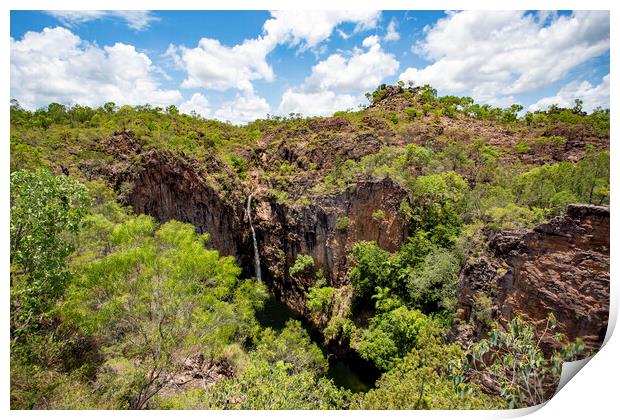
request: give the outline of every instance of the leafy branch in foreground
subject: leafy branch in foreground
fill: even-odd
[[[544,330],[541,334],[537,334],[534,328],[517,317],[507,324],[505,332],[495,326],[486,338],[474,344],[469,350],[468,361],[454,367],[454,383],[461,393],[469,392],[469,385],[465,385],[465,380],[480,382],[489,380],[498,387],[500,396],[508,402],[509,409],[538,405],[546,401],[556,389],[560,376],[563,362],[574,360],[583,355],[584,347],[583,341],[578,338],[575,342],[563,345],[560,350],[554,352],[550,357],[546,357],[540,346],[542,340],[551,340],[558,345],[565,342],[565,337],[559,333],[550,336],[557,326],[555,317],[551,313],[547,318]]]
[[[35,171],[22,170],[11,174],[10,185],[11,220],[10,231],[11,291],[14,304],[18,310],[12,310],[12,337],[16,338],[36,328],[48,315],[53,303],[61,294],[69,278],[65,258],[74,250],[70,235],[77,232],[80,222],[86,213],[89,200],[86,188],[79,182],[69,177],[59,176],[43,170]]]

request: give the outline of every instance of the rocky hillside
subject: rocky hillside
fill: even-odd
[[[251,195],[251,212],[264,284],[273,296],[313,324],[332,354],[342,355],[353,352],[387,375],[403,363],[414,348],[422,351],[416,337],[427,335],[460,343],[463,352],[486,338],[493,327],[512,335],[511,324],[516,318],[532,328],[547,356],[568,343],[585,341],[585,350],[595,350],[605,336],[609,301],[609,156],[609,110],[584,113],[577,102],[574,108],[522,113],[518,105],[503,109],[474,103],[471,98],[440,96],[430,87],[381,86],[369,95],[370,105],[357,111],[343,111],[326,118],[274,117],[241,127],[181,114],[174,108],[131,107],[95,109],[85,120],[82,107],[78,119],[71,109],[31,112],[12,107],[11,171],[45,168],[84,182],[98,200],[111,196],[137,213],[150,215],[160,222],[175,220],[192,224],[198,233],[208,233],[207,247],[236,258],[245,279],[255,276],[253,243],[246,206]],[[499,378],[489,389],[499,390]]]
[[[288,273],[299,255],[310,255],[331,286],[340,287],[348,283],[349,255],[354,244],[360,241],[375,241],[388,252],[396,253],[409,233],[409,222],[400,210],[402,202],[413,203],[410,179],[429,171],[429,163],[435,163],[439,170],[455,170],[472,185],[493,178],[488,166],[507,166],[521,172],[534,165],[581,161],[591,151],[609,148],[609,135],[589,121],[568,124],[561,122],[503,124],[491,118],[481,118],[472,113],[457,112],[458,106],[428,109],[424,93],[418,88],[382,86],[374,93],[378,97],[366,110],[319,119],[298,119],[269,123],[253,146],[235,145],[243,165],[228,165],[217,154],[200,158],[194,153],[154,149],[132,131],[117,132],[97,148],[114,159],[110,165],[102,159],[77,161],[78,170],[90,179],[103,178],[113,185],[136,212],[150,214],[163,221],[174,219],[190,223],[210,235],[210,244],[224,254],[237,256],[249,276],[253,274],[251,260],[252,250],[245,205],[248,195],[253,194],[253,215],[265,277],[272,291],[294,309],[304,313],[305,294],[312,285],[312,279],[293,279]],[[440,161],[397,166],[402,158],[415,160],[420,149],[443,155]],[[512,300],[518,299],[513,291],[506,291]],[[555,307],[552,301],[544,309]],[[461,274],[462,283],[469,277]],[[206,135],[198,131],[198,139]],[[468,266],[465,271],[478,270]]]

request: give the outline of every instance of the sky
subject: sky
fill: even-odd
[[[363,94],[374,90],[380,83],[412,82],[417,85],[430,84],[442,95],[467,95],[479,102],[505,107],[518,102],[528,110],[546,109],[550,105],[571,106],[576,98],[582,99],[586,110],[609,107],[610,23],[608,11],[348,11],[11,11],[11,97],[30,110],[56,103],[98,106],[110,101],[120,105],[176,106],[183,112],[240,124],[270,115],[330,115],[339,110],[355,109],[368,102]]]

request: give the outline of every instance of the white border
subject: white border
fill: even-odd
[[[49,9],[66,10],[97,9],[140,10],[249,9],[253,10],[270,9],[355,9],[442,10],[446,9],[523,10],[588,9],[611,10],[611,79],[613,84],[617,60],[615,48],[617,44],[618,2],[598,0],[580,1],[569,0],[523,1],[507,0],[501,1],[421,1],[385,0],[381,2],[365,0],[314,0],[308,3],[280,0],[265,1],[231,0],[226,1],[150,0],[136,0],[129,3],[125,0],[91,0],[87,2],[75,0],[56,1],[18,0],[4,0],[1,6],[4,10],[0,21],[6,32],[0,43],[5,61],[1,88],[5,101],[0,114],[0,120],[4,142],[0,159],[5,181],[1,184],[3,201],[0,208],[2,239],[2,282],[4,307],[0,314],[4,343],[0,350],[2,357],[1,371],[2,389],[0,396],[4,410],[9,409],[9,350],[8,346],[9,304],[9,230],[9,108],[10,88],[9,65],[9,45],[10,10],[32,10]],[[536,419],[609,418],[617,412],[618,401],[617,380],[620,375],[620,364],[617,357],[620,347],[619,339],[608,333],[606,345],[564,388],[541,409],[536,408],[508,411],[409,412],[405,411],[376,412],[344,411],[320,412],[305,411],[203,412],[199,411],[173,412],[75,412],[63,411],[21,412],[13,411],[7,414],[15,418],[78,418],[85,416],[96,418],[120,417],[159,418],[202,418],[206,417],[218,419],[243,417],[284,419],[293,416],[300,418],[372,418],[385,415],[395,418],[438,418],[453,417],[475,419],[502,418],[514,417],[534,412],[529,416]],[[618,225],[612,217],[611,224],[611,270],[612,286],[610,322],[610,332],[617,321],[618,298],[617,281],[618,266],[617,251]],[[617,208],[616,187],[618,176],[618,166],[612,164],[611,183],[613,209]],[[618,122],[612,118],[612,162],[616,161],[615,156],[615,134],[618,129]],[[612,116],[619,105],[617,95],[611,95]]]

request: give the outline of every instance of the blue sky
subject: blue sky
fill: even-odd
[[[609,105],[609,12],[546,12],[476,11],[454,12],[432,11],[327,11],[323,12],[203,11],[61,12],[11,11],[11,96],[28,108],[36,108],[52,102],[96,106],[108,101],[125,104],[177,105],[184,112],[196,111],[203,116],[241,123],[270,114],[300,113],[307,115],[325,115],[365,103],[364,94],[378,84],[410,79],[417,84],[431,83],[442,94],[472,95],[478,101],[505,107],[517,101],[529,109],[545,108],[552,103],[568,106],[578,97],[583,99],[587,109]]]

